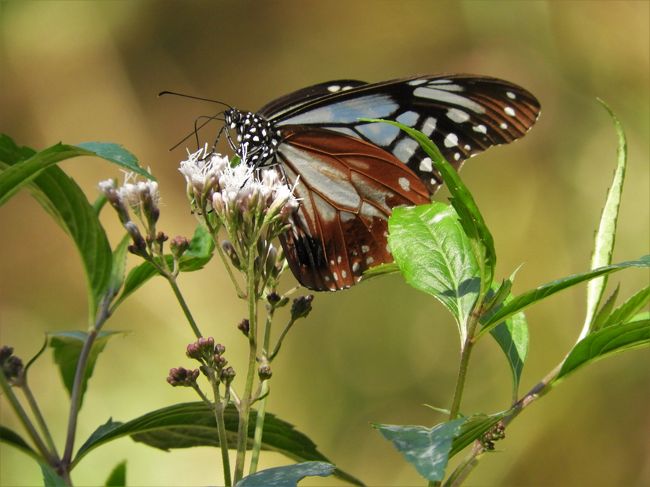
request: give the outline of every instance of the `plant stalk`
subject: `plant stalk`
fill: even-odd
[[[478,323],[478,313],[473,312],[469,315],[467,334],[465,341],[462,347],[458,373],[452,404],[450,408],[449,420],[455,419],[458,415],[462,399],[471,354],[474,343],[474,337]],[[480,309],[481,303],[477,302],[474,309]]]
[[[168,273],[164,273],[182,309],[184,314],[194,333],[197,339],[202,337],[201,332],[198,327],[188,306],[177,284],[176,279],[174,276]]]
[[[29,386],[25,376],[25,379],[21,388],[34,415],[46,442],[54,457],[58,458],[58,454],[57,449],[45,420]]]

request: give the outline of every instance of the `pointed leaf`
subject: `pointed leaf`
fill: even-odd
[[[618,138],[617,159],[617,165],[611,186],[608,192],[605,205],[602,212],[599,226],[596,233],[593,253],[591,263],[591,270],[611,264],[615,241],[615,235],[626,168],[627,146],[625,134],[620,122],[605,102],[599,99],[599,101],[608,112],[614,123]],[[583,330],[583,336],[588,332],[601,300],[606,285],[607,277],[606,274],[589,282],[587,286],[587,313]]]
[[[529,336],[527,320],[523,312],[520,312],[511,316],[490,330],[491,334],[505,354],[513,376],[513,397],[516,401],[521,376],[528,351]]]
[[[78,361],[80,355],[84,344],[89,333],[78,331],[69,331],[50,334],[50,345],[54,350],[54,359],[57,364],[65,386],[69,394],[71,394]],[[92,375],[98,356],[104,349],[109,338],[120,332],[105,332],[101,331],[98,335],[93,344],[87,364],[85,376],[82,381],[81,396],[81,404],[86,390],[87,382]]]
[[[580,274],[576,274],[547,283],[537,288],[515,297],[507,304],[503,306],[497,311],[491,314],[484,316],[481,320],[483,327],[480,334],[490,330],[498,323],[529,306],[554,294],[562,290],[593,278],[625,269],[636,267],[650,267],[650,255],[646,255],[635,261],[629,261],[604,267]]]
[[[636,293],[614,310],[611,313],[604,321],[603,326],[610,326],[628,322],[634,318],[636,314],[646,306],[650,300],[650,286],[647,286]]]
[[[112,269],[107,291],[106,295],[108,300],[110,301],[119,293],[125,278],[126,260],[128,251],[128,247],[131,241],[130,237],[127,233],[122,239],[116,248],[113,252],[112,263]]]
[[[117,465],[111,472],[108,478],[105,483],[106,487],[126,487],[126,459]]]
[[[136,156],[119,144],[107,142],[85,142],[76,145],[80,148],[90,152],[99,157],[116,164],[130,171],[132,171],[148,179],[156,181],[154,176],[140,166]]]
[[[479,287],[478,268],[469,244],[469,240],[458,221],[456,213],[451,206],[436,202],[429,205],[395,208],[389,220],[389,244],[395,260],[408,284],[435,297],[445,305],[458,321],[462,342],[465,338],[468,317],[478,297]]]
[[[336,467],[330,463],[320,462],[305,462],[292,465],[270,468],[245,477],[241,481],[236,484],[236,487],[297,487],[299,481],[308,476],[317,476],[326,477],[332,475]]]
[[[581,367],[612,354],[635,348],[647,347],[650,343],[650,320],[643,320],[607,327],[591,333],[575,345],[565,360],[559,373],[554,382],[558,382]]]
[[[620,285],[618,285],[602,306],[597,312],[593,318],[591,322],[591,330],[594,331],[602,328],[611,314],[614,308],[620,289]]]
[[[107,442],[129,435],[135,440],[163,450],[201,446],[218,446],[218,434],[213,411],[201,402],[178,404],[154,411],[126,423],[115,422],[111,421],[99,427],[80,448],[73,463],[75,464],[93,449]],[[309,438],[296,430],[293,426],[270,413],[266,413],[262,445],[263,449],[281,453],[295,461],[329,461]],[[225,409],[224,419],[230,445],[235,446],[238,427],[238,412],[232,404]],[[362,485],[358,480],[337,468],[334,475],[343,480],[358,485]],[[254,434],[256,412],[252,411],[250,417],[248,434],[251,447]]]
[[[431,428],[420,426],[378,425],[372,425],[379,430],[385,438],[392,442],[396,449],[403,454],[406,460],[413,465],[422,476],[431,481],[438,481],[443,479],[453,441],[460,432],[461,427],[467,418],[461,418],[439,424]]]

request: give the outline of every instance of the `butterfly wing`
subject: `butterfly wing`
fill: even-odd
[[[404,163],[424,181],[429,191],[434,192],[442,181],[433,168],[432,163],[416,142],[397,128],[388,124],[361,122],[359,118],[382,118],[395,120],[421,131],[433,140],[447,160],[459,167],[464,160],[477,154],[492,146],[508,143],[524,135],[536,121],[540,111],[540,104],[533,95],[519,86],[500,79],[467,75],[416,77],[371,84],[350,80],[333,81],[306,88],[270,103],[260,112],[282,130],[284,126],[295,125],[323,128],[364,140],[390,153]]]
[[[390,153],[360,138],[334,133],[324,129],[299,126],[286,126],[283,130],[283,140],[278,149],[278,158],[288,183],[295,186],[295,194],[301,201],[300,207],[292,217],[290,228],[280,239],[292,272],[303,286],[316,290],[337,290],[349,287],[358,281],[365,270],[378,264],[393,261],[387,246],[387,220],[394,206],[423,204],[429,202],[429,192],[421,180],[406,166]]]

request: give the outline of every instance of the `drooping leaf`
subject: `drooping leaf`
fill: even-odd
[[[155,181],[155,177],[140,166],[136,156],[119,144],[107,142],[100,142],[94,141],[90,142],[79,143],[75,146],[90,152],[99,157],[116,164],[126,169],[146,178]]]
[[[58,167],[52,166],[35,174],[29,185],[32,195],[70,236],[78,248],[89,283],[89,316],[94,319],[95,311],[108,285],[111,269],[111,249],[107,238],[94,210],[79,186]],[[26,147],[19,148],[8,136],[1,136],[0,143],[0,166],[5,168],[0,177],[19,165],[32,160],[40,154]],[[52,149],[53,153],[59,156],[75,152],[73,149],[60,151]],[[23,158],[29,156],[28,161]]]
[[[625,269],[636,267],[650,267],[650,255],[646,255],[637,260],[624,262],[596,269],[580,274],[576,274],[547,283],[532,290],[513,298],[509,303],[504,305],[497,311],[482,318],[481,322],[483,326],[481,334],[489,330],[498,323],[529,306],[554,294],[562,290],[593,278]]]
[[[40,456],[21,436],[12,430],[1,425],[0,426],[0,442],[5,443],[16,448],[24,453],[28,455],[38,462],[42,462],[43,459]]]
[[[454,439],[450,453],[449,458],[454,456],[476,440],[480,439],[483,435],[491,429],[507,415],[504,413],[499,413],[491,415],[478,414],[467,417],[465,422],[462,425],[458,434]]]
[[[645,307],[650,300],[650,286],[647,286],[636,293],[615,309],[604,320],[602,326],[610,326],[631,321],[635,315]]]
[[[618,138],[617,159],[617,165],[611,186],[608,192],[595,238],[594,249],[591,262],[591,270],[611,264],[614,249],[616,229],[626,168],[627,150],[627,144],[625,134],[620,122],[605,102],[599,99],[600,102],[612,118]],[[583,336],[587,334],[589,330],[601,300],[607,281],[607,274],[590,281],[587,286],[587,308]]]
[[[516,400],[521,376],[528,351],[529,336],[527,320],[523,312],[519,312],[511,316],[491,329],[490,333],[503,351],[506,356],[513,378],[513,399]]]
[[[178,404],[157,410],[125,423],[111,421],[99,427],[80,448],[73,463],[75,464],[88,453],[95,448],[110,441],[129,435],[136,441],[164,450],[202,446],[218,446],[218,435],[213,411],[201,402]],[[267,412],[265,418],[264,432],[262,444],[263,449],[278,452],[297,462],[312,461],[330,462],[308,437],[298,431],[290,424]],[[238,424],[238,414],[234,406],[230,405],[225,410],[224,418],[229,444],[234,447],[236,443]],[[358,480],[338,468],[333,474],[343,480],[356,485],[363,485]],[[249,447],[254,436],[256,412],[252,410],[249,422]]]
[[[457,437],[466,418],[460,418],[439,424],[431,428],[420,426],[378,425],[372,425],[380,431],[385,438],[392,442],[395,447],[416,469],[423,477],[431,481],[439,481],[444,477],[453,441]]]
[[[395,208],[389,220],[389,244],[395,260],[408,284],[437,298],[454,315],[459,326],[462,343],[465,339],[468,317],[476,301],[479,291],[479,275],[477,265],[470,247],[469,240],[458,221],[456,213],[452,207],[438,201],[429,205]]]
[[[238,487],[297,487],[299,481],[308,476],[317,476],[326,477],[332,475],[335,470],[335,466],[329,463],[323,462],[305,462],[292,465],[270,468],[245,477],[235,485]]]
[[[614,326],[610,326],[591,333],[575,345],[565,360],[557,377],[553,382],[558,382],[581,367],[609,355],[631,349],[650,346],[650,320],[635,321]]]
[[[199,225],[196,229],[188,249],[182,256],[179,263],[180,272],[190,272],[202,269],[213,257],[214,249],[214,241],[205,227]],[[131,269],[125,280],[122,293],[114,306],[118,305],[150,279],[159,274],[156,268],[150,262],[145,262]],[[173,266],[173,259],[171,255],[166,255],[167,263],[170,268]]]
[[[76,331],[50,333],[50,345],[54,351],[54,358],[57,365],[67,391],[71,395],[78,361],[84,344],[88,335],[88,332]],[[93,344],[87,363],[85,376],[82,380],[81,395],[81,405],[86,389],[88,380],[92,375],[98,356],[104,349],[109,338],[120,332],[108,332],[100,331]]]
[[[106,487],[126,487],[126,459],[117,465],[111,472],[105,483]]]
[[[483,293],[491,287],[496,259],[493,238],[471,194],[453,167],[445,159],[437,147],[426,135],[419,131],[398,122],[373,119],[366,121],[377,122],[384,122],[398,127],[416,141],[432,160],[434,166],[441,176],[451,195],[450,201],[457,213],[462,227],[469,238],[474,257],[479,267]]]

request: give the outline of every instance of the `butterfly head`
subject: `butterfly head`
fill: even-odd
[[[280,132],[274,128],[273,124],[258,114],[251,112],[240,111],[234,107],[225,111],[224,116],[227,131],[233,130],[236,135],[236,143],[229,136],[229,141],[238,155],[250,165],[261,166],[266,165],[275,155],[278,146],[280,142]]]

